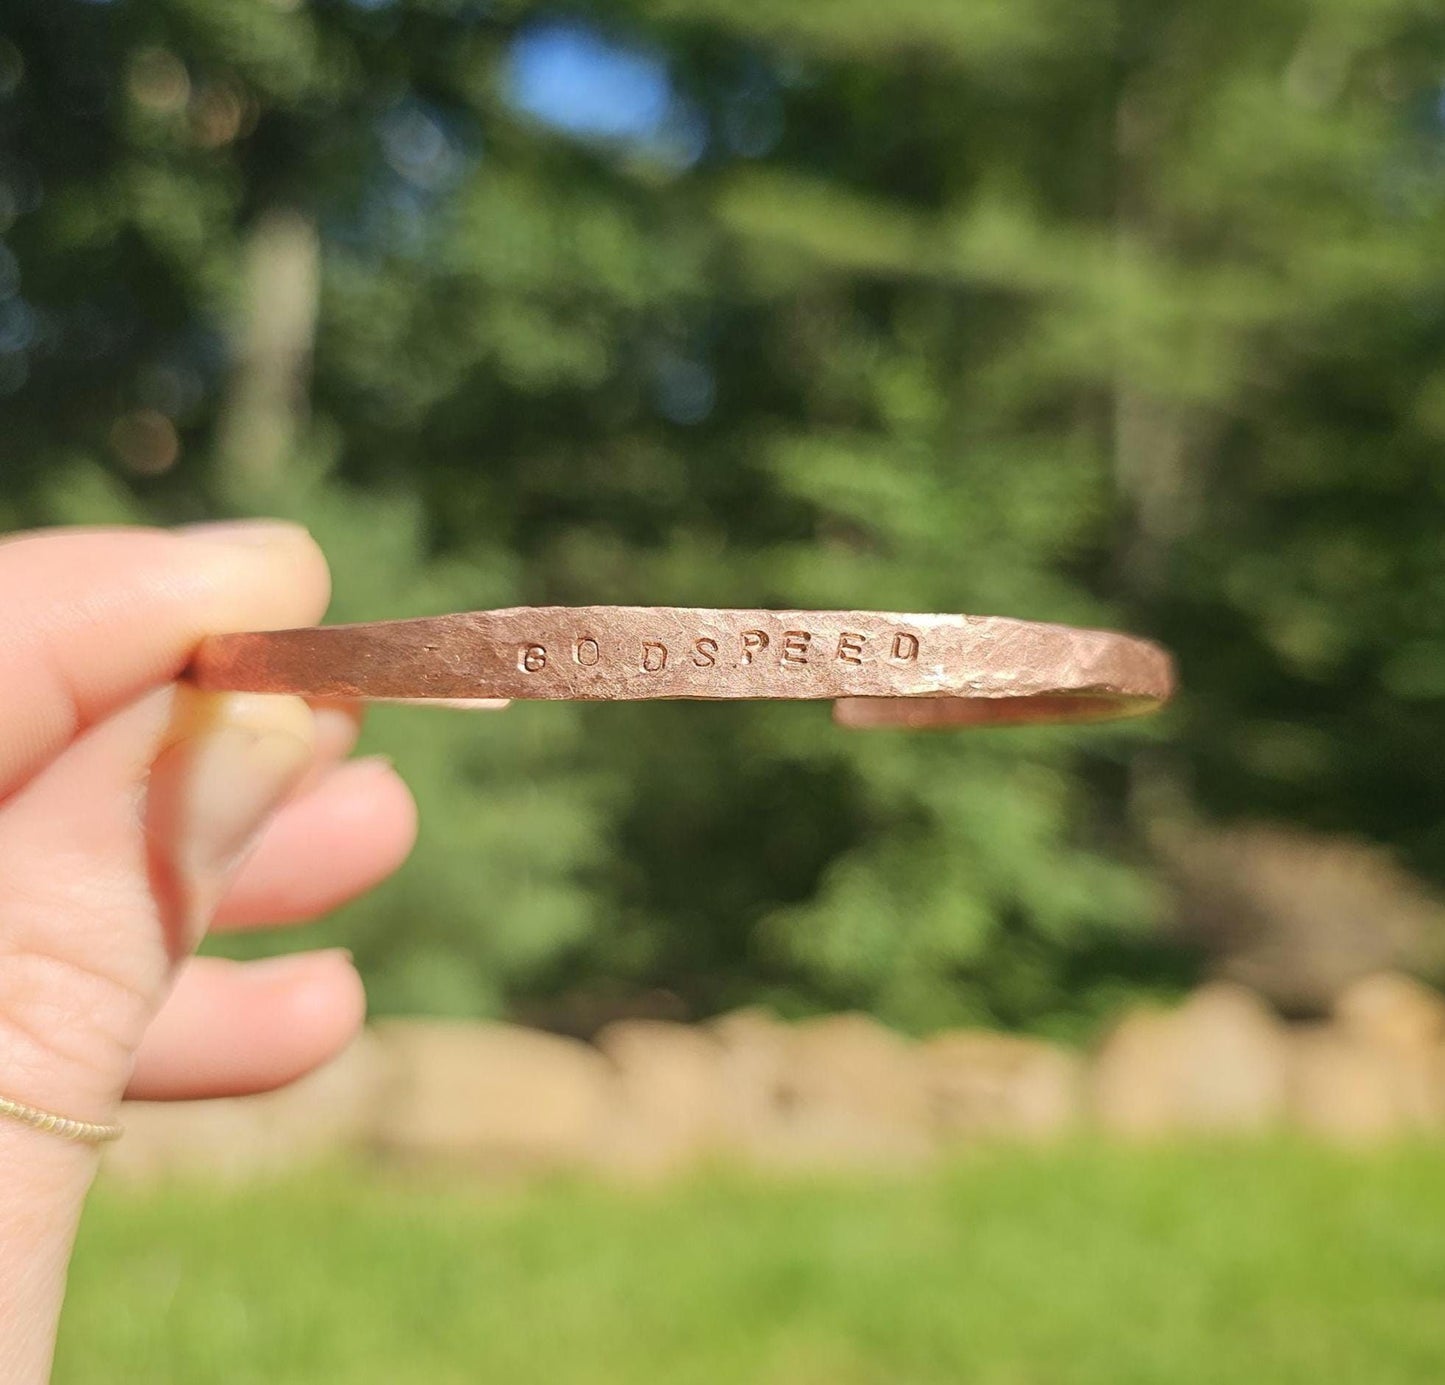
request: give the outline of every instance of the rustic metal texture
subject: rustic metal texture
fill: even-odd
[[[1086,720],[1146,713],[1166,701],[1173,691],[1173,663],[1165,650],[1148,641],[1113,633],[995,617],[867,612],[600,606],[515,608],[406,620],[211,637],[200,646],[190,674],[205,689],[301,694],[326,699],[447,700],[493,698],[593,700],[682,699],[836,699],[839,723],[852,726],[898,725],[912,727]]]

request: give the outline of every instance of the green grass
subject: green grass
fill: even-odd
[[[1225,1382],[1235,1385],[1437,1382],[1445,1378],[1445,1150],[1410,1149],[1366,1157],[1279,1146],[1133,1153],[1086,1148],[1036,1155],[994,1154],[918,1180],[780,1184],[729,1177],[639,1193],[571,1185],[507,1191],[430,1187],[341,1174],[254,1191],[100,1195],[89,1212],[75,1264],[55,1380],[60,1383],[346,1382],[350,1385],[766,1383],[841,1385]]]

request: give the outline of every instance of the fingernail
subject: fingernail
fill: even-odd
[[[242,854],[309,765],[315,740],[311,711],[301,699],[250,695],[223,698],[216,718],[192,742],[188,820],[186,825],[196,865],[205,870],[225,870]]]
[[[176,888],[190,929],[204,928],[236,870],[269,820],[309,769],[314,751],[314,728],[311,711],[302,699],[276,696],[203,694],[186,690],[179,694],[171,743],[152,770],[148,803],[149,824],[174,872]]]
[[[202,539],[206,541],[230,543],[250,547],[269,547],[281,544],[292,544],[310,535],[304,526],[288,521],[273,519],[251,519],[208,522],[180,526],[175,532],[185,537]]]

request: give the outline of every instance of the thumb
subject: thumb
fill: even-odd
[[[310,767],[313,742],[312,713],[296,698],[206,695],[175,686],[148,695],[78,739],[0,810],[0,1061],[8,1096],[83,1119],[106,1120],[119,1101],[144,1030],[164,998],[177,963],[193,948],[251,843]]]

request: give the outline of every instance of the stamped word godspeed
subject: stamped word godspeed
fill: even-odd
[[[1173,690],[1172,662],[1156,644],[1115,633],[989,616],[836,610],[539,605],[351,625],[216,636],[202,642],[189,672],[198,685],[217,690],[291,692],[321,698],[619,700],[670,698],[716,700],[770,698],[839,700],[845,723],[932,725],[1092,719],[1154,710]]]
[[[862,632],[840,631],[835,636],[804,629],[786,629],[774,640],[765,629],[740,630],[733,639],[700,634],[679,648],[678,642],[644,638],[635,642],[633,668],[642,673],[664,673],[673,659],[683,657],[698,671],[723,667],[746,669],[768,660],[783,668],[800,668],[822,659],[860,667],[870,658],[886,658],[899,666],[917,661],[922,647],[918,636],[908,631],[894,631],[878,639]],[[594,635],[579,635],[570,640],[570,660],[581,668],[593,668],[603,663],[602,645]],[[518,645],[517,668],[525,674],[545,671],[552,656],[546,643],[528,642]]]

